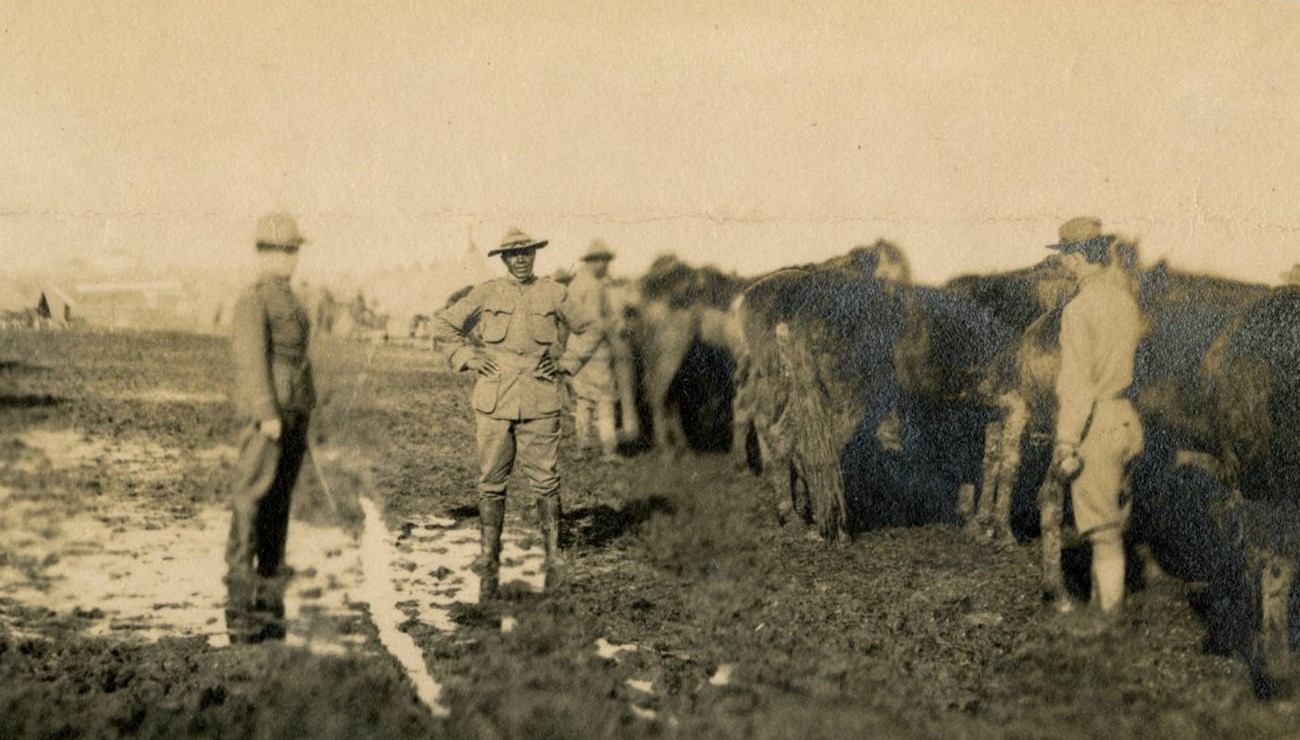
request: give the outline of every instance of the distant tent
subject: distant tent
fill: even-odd
[[[73,321],[76,302],[65,292],[53,284],[46,284],[40,292],[36,308],[37,315],[41,320],[46,321],[55,326],[64,326]]]

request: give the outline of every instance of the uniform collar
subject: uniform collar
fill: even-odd
[[[521,286],[529,286],[534,284],[538,281],[538,277],[534,274],[523,280],[516,278],[513,274],[507,273],[506,278],[513,284]]]

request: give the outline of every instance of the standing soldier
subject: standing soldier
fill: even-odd
[[[561,374],[577,372],[594,351],[599,332],[585,331],[592,320],[578,317],[565,299],[565,287],[533,273],[536,254],[548,241],[534,239],[513,228],[487,256],[500,255],[510,274],[475,286],[465,297],[434,316],[434,338],[456,348],[450,354],[450,366],[457,371],[471,370],[478,374],[471,401],[475,410],[480,468],[478,483],[482,553],[473,566],[481,579],[480,600],[489,600],[496,594],[506,486],[517,458],[536,498],[545,549],[547,586],[554,585],[563,564],[559,550],[560,492],[557,457],[560,434]],[[470,341],[467,328],[476,319],[481,348]],[[576,338],[570,352],[563,352],[565,333],[573,332]]]
[[[1063,480],[1074,478],[1071,493],[1077,529],[1092,545],[1092,602],[1106,618],[1114,615],[1122,603],[1125,586],[1125,560],[1123,533],[1130,507],[1126,482],[1126,467],[1144,448],[1141,422],[1128,395],[1133,379],[1136,350],[1146,327],[1135,299],[1127,262],[1133,255],[1119,256],[1114,248],[1116,237],[1102,234],[1100,220],[1081,216],[1064,223],[1059,230],[1060,242],[1048,246],[1061,252],[1063,264],[1076,278],[1079,290],[1062,311],[1060,334],[1060,368],[1056,383],[1058,410],[1055,438],[1055,461]]]
[[[589,447],[593,417],[603,459],[610,462],[620,461],[617,452],[616,402],[613,357],[609,332],[612,331],[608,290],[608,271],[614,255],[601,239],[592,241],[581,260],[582,264],[568,288],[568,300],[586,316],[595,318],[594,323],[588,331],[599,335],[596,349],[590,360],[574,378],[576,444],[581,450]]]
[[[290,278],[297,264],[299,247],[304,241],[293,218],[285,214],[273,213],[258,220],[255,240],[261,269],[259,279],[241,294],[233,311],[232,346],[235,371],[234,406],[244,424],[232,492],[232,524],[226,553],[228,601],[225,615],[231,642],[256,642],[285,636],[283,596],[290,571],[283,565],[291,496],[307,446],[308,422],[315,400],[312,371],[308,356],[309,320],[303,307],[290,289]]]

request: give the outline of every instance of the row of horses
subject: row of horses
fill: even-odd
[[[884,240],[833,259],[746,279],[664,257],[618,294],[624,362],[636,374],[640,395],[622,397],[625,411],[635,402],[645,407],[654,445],[669,451],[700,440],[700,422],[779,493],[782,515],[803,520],[832,542],[870,528],[948,520],[990,539],[1041,537],[1044,595],[1062,599],[1071,580],[1061,567],[1063,549],[1074,545],[1064,483],[1050,472],[1059,315],[1075,284],[1055,256],[1026,269],[957,278],[937,287],[913,284],[902,251]],[[1132,393],[1149,443],[1130,471],[1130,543],[1143,545],[1174,575],[1211,584],[1207,621],[1220,648],[1245,655],[1257,693],[1267,696],[1289,691],[1294,683],[1295,577],[1300,545],[1300,287],[1273,288],[1178,271],[1163,263],[1132,273],[1149,330],[1138,351]],[[1135,245],[1117,241],[1118,258],[1135,264]],[[625,412],[624,432],[636,436],[643,428]]]

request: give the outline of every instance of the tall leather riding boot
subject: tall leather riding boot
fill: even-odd
[[[256,586],[256,577],[251,572],[233,571],[224,577],[228,592],[225,613],[226,627],[231,644],[244,644],[257,642],[260,629],[253,615]]]
[[[481,552],[472,567],[480,579],[480,604],[495,598],[499,584],[499,564],[505,503],[504,499],[493,499],[481,498],[479,502],[480,518]]]
[[[561,503],[558,495],[551,497],[537,499],[537,508],[543,537],[545,552],[545,577],[544,588],[548,590],[558,585],[563,576],[563,570],[565,563],[559,544],[561,513]]]
[[[287,632],[284,599],[292,572],[287,568],[280,568],[274,575],[257,577],[253,606],[253,615],[258,627],[258,641],[273,639],[280,640],[284,639]]]

